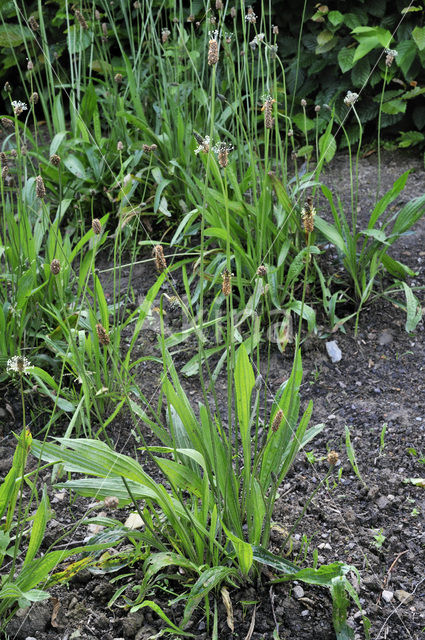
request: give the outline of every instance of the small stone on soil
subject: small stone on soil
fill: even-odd
[[[303,597],[304,595],[304,591],[302,587],[298,585],[293,588],[293,593],[294,597],[298,599]]]
[[[385,602],[390,603],[394,596],[394,594],[392,591],[384,590],[382,593],[382,598]]]
[[[391,333],[388,329],[384,329],[381,333],[378,338],[378,344],[382,346],[388,345],[389,344],[393,341],[393,337]]]
[[[383,510],[384,509],[388,506],[389,502],[388,498],[384,496],[380,496],[376,503],[379,508],[379,509]]]
[[[339,347],[338,346],[336,341],[328,341],[330,342],[326,342],[326,350],[328,355],[332,362],[332,363],[336,363],[340,361],[342,358],[342,353]]]
[[[395,591],[395,596],[402,604],[406,604],[410,602],[413,598],[413,595],[409,593],[402,589],[400,589]]]

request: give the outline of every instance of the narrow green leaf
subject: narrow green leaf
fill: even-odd
[[[404,282],[402,284],[405,293],[406,301],[406,307],[407,317],[406,321],[405,328],[407,332],[413,332],[418,324],[422,318],[422,309],[421,305],[416,297],[413,293],[412,289]]]
[[[194,611],[203,598],[216,586],[231,576],[237,577],[237,574],[235,570],[229,567],[217,566],[205,570],[200,576],[191,590],[187,599],[187,603],[184,612],[183,620],[181,626],[184,627],[190,619]]]
[[[37,553],[42,543],[46,527],[49,517],[49,501],[47,493],[46,486],[43,486],[42,497],[34,518],[29,543],[23,566],[25,566],[32,562],[33,559]]]
[[[250,416],[251,410],[251,397],[255,382],[255,376],[245,346],[242,344],[237,351],[235,370],[234,375],[237,413],[242,444],[244,455],[244,463],[248,474],[251,460]]]
[[[243,574],[247,576],[252,566],[253,562],[253,550],[252,545],[246,542],[235,535],[222,523],[223,530],[225,531],[226,535],[230,540],[235,550],[238,560],[240,568]]]

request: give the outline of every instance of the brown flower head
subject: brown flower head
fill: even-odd
[[[142,148],[145,153],[152,153],[157,149],[157,145],[155,144],[150,145],[144,144],[143,143]]]
[[[109,335],[101,323],[97,323],[99,324],[96,324],[96,330],[100,345],[106,346],[110,344],[110,339]]]
[[[95,235],[100,235],[102,230],[102,226],[100,221],[98,218],[94,218],[92,221],[92,229]]]
[[[385,49],[386,56],[385,61],[385,63],[388,68],[391,67],[392,64],[395,58],[398,54],[397,50]]]
[[[33,15],[29,17],[28,22],[30,26],[30,27],[33,31],[37,31],[39,29],[39,25],[37,21]]]
[[[167,267],[167,265],[162,246],[158,244],[153,249],[153,254],[156,268],[159,272],[163,272]]]
[[[14,124],[10,119],[6,118],[2,117],[4,118],[1,118],[1,124],[2,124],[4,128],[11,129],[15,128],[14,127]]]
[[[273,420],[272,425],[272,430],[273,432],[277,432],[284,416],[284,413],[282,409],[279,409],[276,414]]]
[[[50,270],[53,275],[58,275],[61,269],[61,264],[59,260],[57,259],[53,259],[50,264]]]
[[[75,16],[77,19],[80,25],[83,30],[88,30],[88,26],[86,21],[82,13],[77,9],[75,9],[74,12]]]
[[[118,73],[114,75],[114,80],[117,85],[121,84],[123,80],[123,77],[121,73]]]
[[[314,229],[314,218],[316,214],[316,210],[313,206],[312,198],[308,197],[306,202],[303,208],[301,213],[302,219],[303,224],[306,235],[312,233]]]
[[[332,450],[328,452],[327,459],[329,466],[335,466],[339,460],[339,456],[338,452]]]
[[[57,167],[60,165],[61,161],[61,159],[59,155],[57,154],[53,154],[50,158],[50,162],[53,166]]]
[[[264,278],[267,276],[267,267],[264,265],[260,265],[257,269],[257,275]]]
[[[217,39],[218,35],[218,31],[213,31],[215,32],[210,32],[210,36],[208,52],[208,65],[213,66],[217,64],[219,59],[218,46],[218,41]]]
[[[119,503],[119,499],[115,496],[106,496],[104,500],[104,506],[109,509],[113,509],[117,508]]]
[[[252,6],[249,6],[247,10],[247,14],[245,16],[245,20],[251,24],[255,24],[257,19],[257,17],[254,12]]]
[[[270,96],[267,96],[264,102],[262,109],[264,112],[264,121],[266,129],[272,129],[274,125],[274,118],[272,114],[273,112],[273,103],[277,101]]]
[[[199,154],[200,152],[204,153],[208,153],[210,150],[210,137],[206,135],[204,139],[198,133],[194,131],[193,134],[195,138],[199,145],[197,149],[195,149],[195,154]]]
[[[161,35],[162,43],[166,43],[168,40],[171,33],[169,29],[167,28],[163,28],[161,32]]]
[[[225,168],[228,164],[228,158],[229,152],[233,150],[233,146],[228,144],[224,142],[219,142],[213,149],[217,156],[220,167]]]
[[[37,104],[39,101],[39,94],[36,92],[34,92],[30,97],[30,99],[29,99],[32,104]]]
[[[45,186],[43,180],[43,179],[41,175],[37,176],[35,180],[36,186],[36,194],[37,198],[42,199],[44,199],[46,192]]]
[[[223,273],[222,276],[222,292],[225,297],[229,296],[231,292],[231,281],[234,274],[230,272],[226,268]]]

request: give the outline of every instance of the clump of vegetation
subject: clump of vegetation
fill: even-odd
[[[306,335],[317,330],[317,308],[326,318],[331,331],[358,316],[374,298],[389,297],[406,310],[406,330],[413,331],[421,318],[421,307],[407,278],[415,274],[387,251],[424,213],[425,195],[411,201],[394,214],[389,207],[407,183],[406,172],[384,196],[378,183],[376,201],[365,228],[358,222],[358,166],[366,119],[362,106],[363,87],[379,87],[370,111],[382,127],[421,92],[418,88],[391,90],[397,67],[407,74],[418,53],[383,27],[369,26],[367,15],[353,27],[356,18],[319,6],[312,20],[325,28],[316,37],[315,63],[323,68],[332,54],[343,71],[352,70],[352,84],[325,95],[320,87],[311,119],[309,97],[315,88],[304,81],[306,2],[299,23],[295,63],[280,56],[285,40],[264,9],[200,5],[195,15],[180,4],[171,9],[151,3],[99,2],[75,6],[66,2],[41,10],[39,3],[10,3],[1,13],[0,44],[6,52],[2,72],[13,68],[16,79],[6,81],[1,156],[0,347],[1,381],[15,377],[22,401],[23,427],[11,469],[0,488],[0,562],[7,560],[1,572],[0,610],[6,623],[19,608],[48,596],[48,588],[86,566],[103,564],[98,552],[127,542],[119,558],[123,568],[143,563],[144,578],[132,602],[119,589],[112,600],[122,597],[133,612],[148,605],[165,620],[167,632],[182,634],[196,607],[203,602],[209,624],[209,596],[260,579],[264,565],[272,568],[280,580],[296,579],[331,589],[337,638],[349,637],[347,592],[361,608],[347,574],[355,569],[340,562],[305,568],[268,550],[277,491],[299,453],[325,425],[309,426],[313,404],[300,413],[301,345]],[[50,513],[46,487],[39,489],[40,464],[50,465],[56,486],[121,507],[132,504],[143,526],[138,532],[109,517],[84,519],[107,528],[82,548],[39,552]],[[281,352],[293,344],[293,368],[268,409],[270,392],[254,363],[271,329]],[[153,313],[159,317],[157,362],[164,366],[157,394],[147,398],[137,379],[138,366],[154,358],[135,355],[137,343]],[[350,154],[351,200],[348,213],[320,177],[343,140]],[[184,617],[178,626],[147,596],[170,565],[183,571],[171,574],[186,599]],[[140,456],[155,466],[163,481],[150,476],[139,461],[116,451],[108,427],[125,410],[142,444]],[[131,280],[142,246],[153,248],[151,282],[142,301],[135,299]],[[48,407],[42,431],[33,439],[26,418],[26,394],[35,385],[38,403]],[[195,410],[182,388],[181,374],[198,374],[203,398]],[[173,363],[173,348],[193,338],[197,351],[179,374]],[[169,291],[185,325],[180,332],[168,327],[164,307]],[[324,270],[324,238],[344,269],[343,280]],[[222,412],[213,386],[223,366],[227,375],[227,408]],[[103,257],[109,256],[113,278],[112,296],[105,293]],[[76,553],[86,554],[80,562],[54,574],[57,565]],[[422,53],[422,27],[414,27],[411,38]],[[30,452],[40,461],[36,472],[25,470]],[[52,442],[49,435],[57,424],[65,424],[65,433]],[[155,447],[148,443],[140,423],[158,439]],[[326,483],[339,458],[331,451]],[[24,484],[31,487],[31,500],[24,506]],[[65,472],[85,475],[59,482]],[[373,54],[380,56],[372,70],[369,59]],[[329,209],[318,205],[321,191]],[[27,527],[32,520],[32,532],[26,545]],[[213,347],[206,343],[213,332],[216,339]]]

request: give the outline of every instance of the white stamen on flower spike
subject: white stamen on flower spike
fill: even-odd
[[[14,372],[18,373],[22,375],[27,373],[32,367],[31,363],[26,357],[22,356],[14,356],[7,361],[7,368],[6,366],[8,372]]]
[[[359,96],[358,94],[350,91],[348,91],[344,100],[345,106],[349,107],[353,106],[357,100],[358,100]]]

